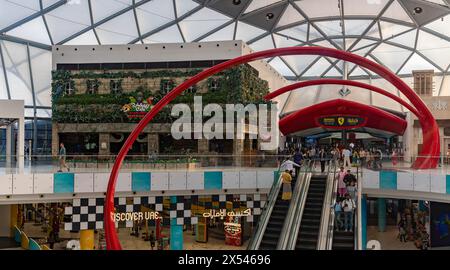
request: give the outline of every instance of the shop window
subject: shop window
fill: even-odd
[[[98,92],[99,85],[99,81],[97,80],[87,80],[86,83],[86,93],[89,94],[97,94]]]
[[[211,92],[215,92],[219,90],[220,88],[220,84],[218,79],[215,79],[211,80],[210,84],[209,89]]]
[[[414,77],[413,86],[414,90],[417,94],[425,96],[432,96],[433,92],[434,85],[433,83],[434,71],[432,70],[425,70],[421,71],[413,71],[413,79]]]
[[[64,84],[64,94],[67,95],[74,95],[75,93],[74,81],[69,81]]]
[[[160,87],[160,89],[163,94],[167,94],[169,92],[174,88],[175,84],[173,80],[161,80]]]
[[[450,127],[445,127],[444,130],[444,136],[450,136]]]
[[[122,91],[122,80],[111,80],[110,83],[110,89],[111,93],[116,94],[121,93]]]

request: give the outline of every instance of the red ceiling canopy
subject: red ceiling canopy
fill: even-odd
[[[383,110],[367,105],[342,99],[335,99],[310,106],[295,112],[281,119],[279,124],[280,130],[284,135],[315,128],[336,129],[340,130],[347,129],[352,129],[362,127],[384,131],[400,135],[404,133],[407,126],[407,122],[399,117]]]

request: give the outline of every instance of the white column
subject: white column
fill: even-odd
[[[25,138],[24,118],[19,118],[18,121],[17,150],[16,149],[19,173],[22,173],[24,168],[24,151],[25,141],[24,136]]]
[[[11,158],[12,134],[12,124],[11,124],[7,126],[6,131],[6,166],[8,169],[11,165]]]

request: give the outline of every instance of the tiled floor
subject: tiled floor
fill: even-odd
[[[382,250],[419,250],[415,246],[413,242],[410,241],[405,243],[401,242],[397,239],[398,231],[396,226],[386,226],[386,232],[379,232],[377,226],[368,226],[367,231],[367,241],[373,240],[377,240],[380,242]]]
[[[184,231],[184,250],[241,250],[246,249],[248,242],[247,240],[242,246],[238,247],[225,245],[224,241],[209,237],[208,243],[200,243],[195,241],[195,237],[190,230]],[[128,228],[119,229],[118,234],[123,250],[150,250],[150,243],[143,240],[142,238],[138,238],[130,235],[131,230]],[[41,230],[41,226],[36,226],[31,223],[26,223],[24,230],[28,236],[35,239],[44,238],[46,234]],[[79,239],[79,233],[70,233],[69,231],[61,230],[60,233],[60,238],[64,240],[59,243],[55,244],[54,249],[65,249],[68,240],[73,239]],[[98,245],[98,234],[95,234],[95,244]],[[167,235],[167,230],[162,233]]]

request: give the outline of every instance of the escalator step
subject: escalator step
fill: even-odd
[[[296,246],[296,250],[316,250],[316,246],[318,245],[304,244],[297,244]]]
[[[319,219],[305,219],[303,218],[301,222],[303,222],[301,223],[305,222],[305,224],[315,224],[319,223],[319,225],[321,220]]]

